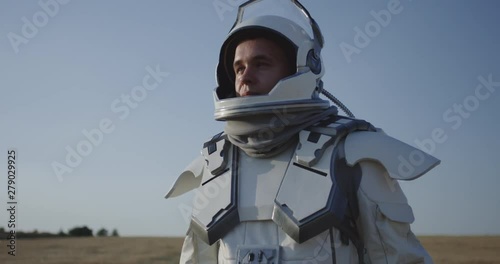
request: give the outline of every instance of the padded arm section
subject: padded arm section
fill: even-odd
[[[420,150],[380,132],[361,131],[351,133],[346,137],[345,148],[346,160],[348,164],[352,166],[361,161],[368,160],[373,160],[378,162],[385,167],[392,179],[403,180],[412,180],[421,176],[440,163],[440,160]]]
[[[181,252],[180,261],[179,263],[197,263],[218,263],[217,260],[218,257],[219,243],[216,243],[210,246],[204,242],[190,229],[189,229],[185,238],[184,241]]]
[[[203,170],[205,162],[203,155],[199,157],[190,163],[177,179],[165,197],[166,199],[179,196],[200,186],[202,178]]]

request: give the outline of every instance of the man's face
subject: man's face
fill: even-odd
[[[235,56],[233,66],[235,74],[235,91],[238,96],[265,95],[269,93],[279,80],[291,74],[287,62],[285,55],[282,49],[272,41],[262,38],[247,40],[240,43],[235,50]]]

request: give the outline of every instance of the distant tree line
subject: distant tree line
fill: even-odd
[[[15,235],[16,239],[19,238],[46,238],[69,237],[93,237],[94,235],[92,230],[86,226],[78,226],[71,229],[66,233],[61,229],[57,234],[46,232],[39,232],[36,229],[32,232],[16,231]],[[100,228],[96,233],[96,237],[109,237],[107,236],[117,237],[119,236],[118,231],[115,229],[112,230],[111,234],[109,234],[108,230],[104,228]],[[8,235],[10,230],[6,230],[2,227],[0,227],[0,239],[6,239]]]

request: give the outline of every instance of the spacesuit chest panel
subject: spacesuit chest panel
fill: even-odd
[[[331,197],[336,195],[335,190],[336,185],[335,180],[330,174],[331,160],[334,153],[335,146],[331,136],[320,135],[326,139],[317,145],[304,139],[305,135],[309,134],[309,131],[301,131],[301,140],[294,154],[294,156],[286,172],[276,197],[273,212],[273,221],[279,226],[292,238],[297,242],[301,243],[332,227],[334,221],[332,213],[336,213],[342,216],[346,208],[347,201],[338,197]],[[300,151],[306,149],[312,150],[312,154],[314,157],[314,145],[320,149],[324,147],[324,156],[315,162],[314,166],[309,167],[302,164],[303,152]]]
[[[205,168],[203,172],[201,184],[196,191],[194,199],[194,204],[191,222],[191,227],[201,240],[210,245],[222,237],[240,222],[237,207],[237,194],[236,196],[237,183],[238,163],[233,161],[238,160],[238,151],[234,151],[226,137],[219,134],[210,141],[206,143],[202,151],[205,158],[206,164]]]
[[[339,142],[349,130],[359,130],[356,120],[340,119],[325,129],[312,129],[301,131],[299,141],[295,148],[291,147],[271,159],[260,159],[250,157],[229,143],[225,136],[219,134],[205,144],[203,151],[207,164],[204,169],[201,184],[196,193],[191,224],[192,228],[204,242],[212,244],[226,234],[242,221],[261,221],[272,220],[297,243],[301,243],[333,227],[341,226],[348,203],[347,196],[341,190],[336,178],[340,174],[350,176],[349,168],[340,170],[345,163]]]
[[[270,159],[259,159],[250,157],[243,152],[240,155],[239,166],[240,171],[238,181],[238,210],[241,221],[271,220],[273,211],[274,200],[294,152],[294,146]]]
[[[352,192],[356,192],[361,176],[361,171],[358,165],[348,166],[345,161],[344,146],[341,140],[350,132],[358,130],[368,130],[372,128],[370,124],[364,121],[345,118],[340,118],[326,127],[311,127],[310,129],[301,131],[299,135],[300,141],[295,151],[294,158],[287,170],[275,200],[273,212],[273,221],[298,243],[302,243],[330,228],[334,227],[343,229],[346,212]]]

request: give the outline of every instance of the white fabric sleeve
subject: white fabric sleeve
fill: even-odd
[[[376,264],[381,263],[433,263],[430,256],[410,229],[410,225],[414,220],[412,209],[409,205],[406,198],[397,181],[391,178],[383,166],[376,162],[370,161],[364,161],[360,163],[362,171],[362,178],[358,193],[359,214],[358,227],[366,249],[366,255],[369,259],[368,263]]]
[[[180,260],[180,264],[218,264],[218,255],[219,241],[210,246],[198,238],[194,232],[189,228],[182,247]]]

